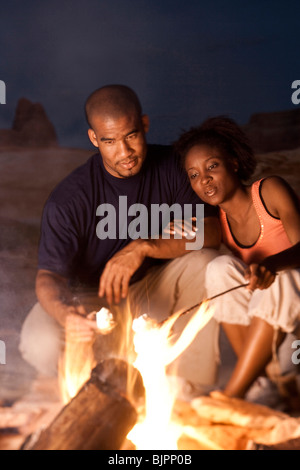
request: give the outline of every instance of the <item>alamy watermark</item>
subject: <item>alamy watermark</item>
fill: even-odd
[[[178,239],[186,238],[186,249],[191,250],[198,250],[203,247],[204,239],[204,204],[196,204],[195,213],[193,213],[193,204],[187,204],[182,205],[175,203],[170,206],[166,203],[160,204],[151,204],[150,211],[146,205],[138,203],[133,204],[128,207],[127,196],[119,196],[119,205],[117,210],[112,204],[106,203],[100,204],[97,208],[96,215],[102,217],[96,227],[96,235],[100,240],[111,239],[125,239],[129,238],[133,240],[140,239],[156,239],[160,238],[167,239],[173,238]],[[176,224],[176,229],[172,232],[172,228]],[[192,223],[192,219],[194,223],[193,229],[191,229]]]
[[[292,94],[291,96],[291,100],[294,105],[298,105],[300,102],[300,80],[296,80],[292,82],[291,88],[295,90]]]
[[[297,365],[300,364],[300,340],[294,340],[292,344],[292,348],[297,350],[293,352],[292,356],[292,360],[293,364]]]
[[[6,346],[4,341],[0,340],[0,365],[5,365],[6,363]]]
[[[4,81],[0,80],[0,104],[6,104],[6,85]]]

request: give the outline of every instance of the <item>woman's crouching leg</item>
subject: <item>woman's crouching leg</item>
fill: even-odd
[[[223,255],[215,258],[207,265],[205,282],[208,299],[209,298],[246,283],[244,275],[246,265],[239,259],[229,255]],[[223,323],[237,325],[249,326],[250,320],[248,313],[248,308],[251,297],[251,293],[245,286],[224,294],[210,301],[210,305],[214,310],[214,317],[219,323]]]

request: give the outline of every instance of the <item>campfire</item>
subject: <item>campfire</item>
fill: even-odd
[[[182,399],[175,385],[183,383],[177,378],[175,366],[176,360],[193,340],[198,332],[212,317],[212,310],[207,302],[202,304],[192,316],[179,336],[173,334],[173,327],[177,320],[184,312],[179,312],[162,322],[158,323],[145,314],[131,321],[125,328],[125,341],[127,354],[122,353],[117,357],[109,357],[96,364],[93,352],[93,343],[74,343],[68,339],[60,369],[61,407],[49,419],[38,421],[36,428],[22,426],[25,434],[31,431],[21,445],[24,450],[223,450],[237,450],[273,448],[300,448],[300,419],[278,411],[242,400],[223,397],[216,395],[192,397],[188,400]],[[96,314],[99,331],[103,338],[113,336],[116,324],[109,311],[103,310]],[[20,422],[20,406],[7,411],[7,428],[11,428],[13,422]],[[2,422],[6,416],[2,412]]]
[[[49,426],[31,435],[23,445],[23,449],[42,450],[178,450],[211,449],[215,450],[265,448],[291,438],[300,438],[300,424],[298,419],[265,407],[248,403],[242,400],[207,396],[196,397],[188,401],[183,401],[178,398],[175,385],[176,370],[168,368],[193,340],[197,333],[211,319],[213,312],[206,301],[192,316],[178,338],[173,335],[172,327],[183,312],[179,312],[162,322],[158,323],[145,314],[133,320],[131,326],[134,350],[129,352],[127,358],[112,358],[106,359],[97,364],[93,364],[92,344],[86,343],[80,349],[69,341],[65,353],[62,371],[63,398],[65,405]],[[114,321],[106,310],[97,320],[103,334],[109,334],[115,326]]]

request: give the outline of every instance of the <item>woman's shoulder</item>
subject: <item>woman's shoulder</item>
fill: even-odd
[[[290,185],[285,179],[280,176],[276,175],[272,175],[261,179],[260,182],[260,190],[262,194],[267,196],[273,194],[274,197],[274,192],[285,193],[287,192],[291,194],[294,192],[291,186]]]
[[[290,185],[285,179],[280,176],[276,175],[272,175],[260,180],[259,190],[260,188],[260,195],[265,205],[272,214],[278,217],[278,212],[280,208],[286,206],[286,208],[291,204],[296,203],[298,199],[293,189]]]

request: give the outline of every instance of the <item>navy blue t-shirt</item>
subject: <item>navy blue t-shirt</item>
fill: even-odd
[[[191,189],[186,175],[180,167],[178,160],[170,146],[148,145],[147,155],[140,172],[134,176],[124,179],[113,176],[105,168],[100,154],[98,153],[89,158],[87,162],[75,170],[60,183],[51,194],[45,205],[42,218],[38,268],[49,270],[68,278],[72,285],[84,285],[92,287],[98,285],[100,276],[108,260],[131,241],[127,229],[129,224],[135,219],[139,213],[129,216],[126,210],[137,203],[143,205],[144,211],[148,209],[149,221],[149,231],[151,223],[151,205],[167,203],[170,207],[173,203],[186,204],[201,204],[202,202]],[[163,261],[147,258],[144,263],[132,278],[132,282],[141,278],[148,267]],[[205,216],[215,215],[215,208],[205,205]],[[132,223],[137,232],[142,228]]]

